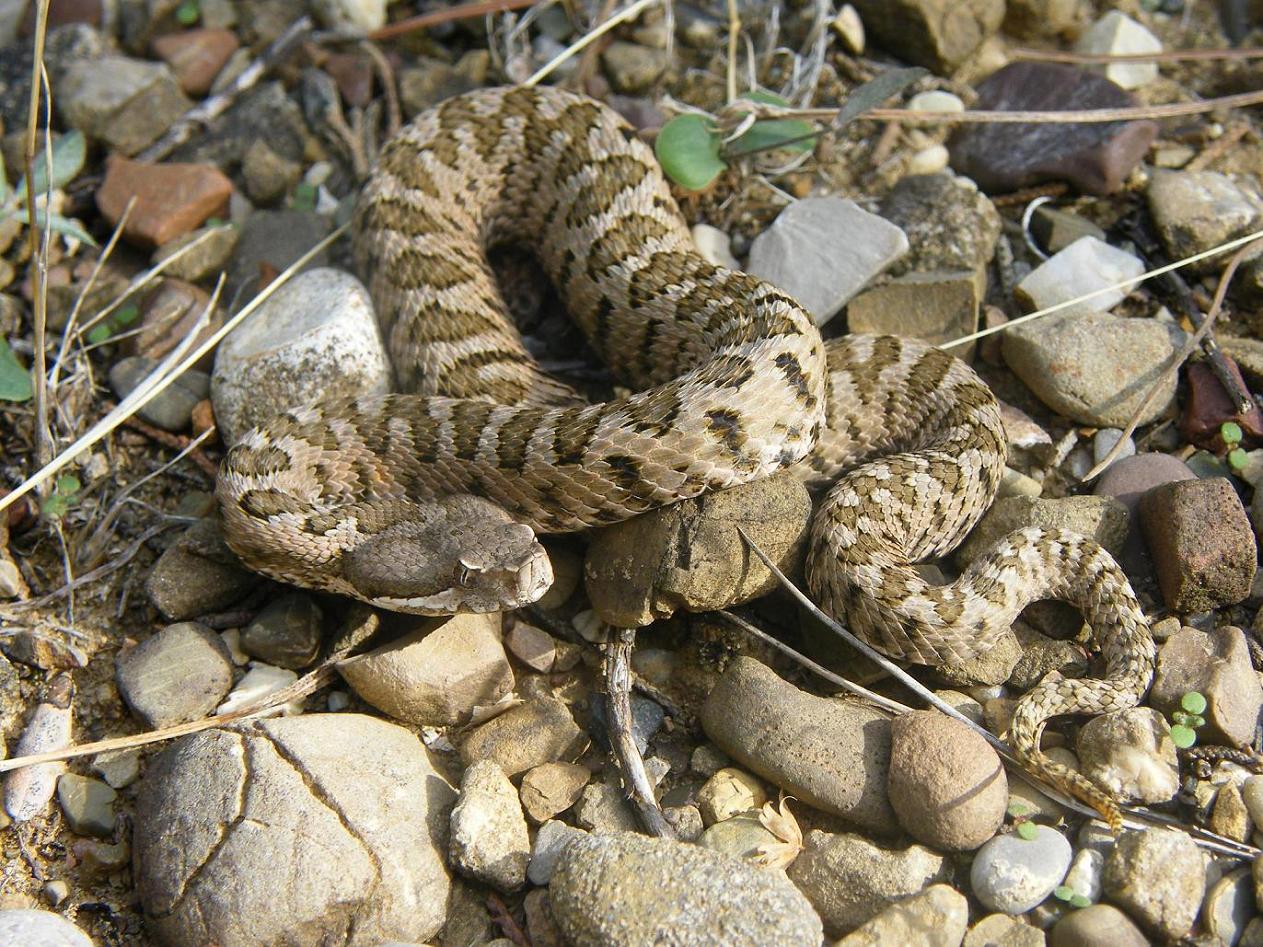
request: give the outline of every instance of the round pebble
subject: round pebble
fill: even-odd
[[[1009,914],[1021,914],[1041,903],[1062,881],[1071,863],[1072,851],[1070,844],[1062,834],[1046,826],[1038,825],[1034,839],[1026,840],[1015,833],[997,836],[979,850],[972,865],[970,877],[972,891],[987,908]]]

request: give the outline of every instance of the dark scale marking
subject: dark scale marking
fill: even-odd
[[[583,462],[601,419],[597,411],[573,416],[567,424],[560,425],[554,433],[553,447],[557,465],[578,466]]]
[[[408,419],[409,435],[412,445],[412,451],[417,461],[423,464],[434,464],[438,459],[438,437],[441,423],[423,409],[413,411]]]
[[[263,490],[247,490],[239,498],[239,507],[250,516],[265,519],[275,515],[288,513],[301,515],[308,509],[303,502],[287,493],[269,489]]]
[[[637,495],[637,488],[643,485],[640,463],[627,454],[605,456],[604,461],[608,468],[608,476],[611,481],[626,492]]]
[[[481,434],[495,405],[486,402],[470,400],[460,400],[455,402],[451,422],[453,430],[453,455],[457,460],[470,461],[475,459]]]
[[[728,450],[735,454],[740,454],[746,440],[746,436],[742,430],[740,415],[728,409],[719,409],[706,412],[708,430],[720,440]]]
[[[229,458],[229,467],[244,476],[258,477],[267,476],[286,471],[290,468],[291,461],[288,453],[272,445],[266,445],[258,448],[240,446],[233,449]]]
[[[775,366],[780,369],[795,392],[801,402],[814,404],[815,398],[811,395],[807,380],[802,370],[801,364],[797,357],[791,353],[781,353],[775,358]]]

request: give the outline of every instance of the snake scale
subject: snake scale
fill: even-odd
[[[807,581],[819,604],[888,656],[928,665],[962,661],[990,647],[1029,601],[1055,596],[1078,606],[1098,637],[1106,665],[1101,678],[1044,681],[1021,698],[1009,732],[1014,751],[1033,767],[1118,822],[1117,808],[1097,786],[1045,758],[1038,745],[1046,719],[1058,714],[1107,712],[1137,704],[1153,676],[1153,645],[1144,616],[1120,567],[1098,545],[1072,534],[1028,528],[1010,535],[948,586],[929,586],[910,565],[949,550],[972,528],[994,497],[1007,453],[997,401],[965,363],[935,348],[894,337],[854,336],[825,344],[810,315],[772,284],[709,264],[699,253],[650,150],[615,112],[590,99],[559,90],[511,88],[459,95],[420,115],[386,146],[356,206],[352,242],[405,392],[295,408],[247,434],[227,455],[217,485],[229,544],[250,567],[284,582],[349,595],[389,609],[431,614],[512,608],[539,598],[552,581],[550,565],[534,534],[586,530],[791,467],[812,484],[833,483],[813,519]],[[510,321],[486,252],[502,242],[530,247],[598,356],[634,394],[593,405],[541,372]]]

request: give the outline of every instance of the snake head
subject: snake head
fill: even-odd
[[[538,600],[553,583],[550,559],[530,527],[512,520],[503,509],[486,500],[465,494],[412,505],[407,518],[373,534],[343,555],[342,574],[355,596],[383,609],[427,615],[447,615],[459,612],[492,612],[514,609]]]

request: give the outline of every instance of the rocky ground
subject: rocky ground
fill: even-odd
[[[742,3],[733,64],[726,4],[646,5],[548,76],[611,103],[649,139],[684,105],[713,112],[754,83],[792,105],[834,110],[892,66],[926,68],[867,104],[921,112],[1155,107],[1112,124],[997,124],[854,119],[802,145],[772,121],[767,151],[723,158],[702,189],[678,191],[702,252],[790,290],[833,336],[849,330],[916,335],[944,345],[1050,306],[1060,311],[957,346],[1003,399],[1010,460],[999,500],[956,554],[926,569],[949,580],[1008,530],[1029,525],[1073,528],[1116,554],[1145,604],[1160,649],[1154,687],[1141,708],[1051,727],[1044,747],[1133,805],[1123,836],[1008,769],[980,731],[1003,735],[1016,698],[1050,672],[1079,677],[1101,670],[1079,616],[1063,606],[1033,605],[998,646],[972,663],[913,673],[976,727],[920,707],[920,698],[830,634],[753,562],[733,527],[739,525],[797,581],[812,496],[784,475],[582,536],[547,540],[558,583],[536,607],[512,614],[423,621],[279,586],[244,570],[222,543],[210,489],[225,443],[281,408],[331,394],[386,391],[392,375],[341,226],[379,146],[407,118],[456,92],[527,78],[617,9],[558,4],[416,24],[445,5],[343,0],[53,1],[44,51],[53,126],[34,204],[56,233],[32,245],[23,174],[37,19],[24,1],[0,1],[0,148],[8,178],[0,202],[0,489],[15,490],[180,353],[259,300],[243,326],[0,518],[0,733],[11,757],[206,720],[280,693],[271,716],[8,772],[0,821],[0,944],[742,944],[1125,945],[1151,943],[1263,944],[1263,775],[1258,775],[1263,627],[1256,535],[1263,524],[1263,416],[1251,393],[1263,378],[1263,258],[1220,253],[1130,290],[1112,285],[1263,229],[1263,161],[1257,110],[1196,103],[1263,88],[1262,60],[1218,55],[1183,61],[1048,62],[1029,50],[1119,55],[1261,45],[1259,4],[1050,0]],[[610,392],[543,287],[522,325],[534,352],[596,398]],[[902,706],[857,699],[775,646],[779,641]],[[616,755],[651,789],[666,839],[645,833],[645,792],[633,801]],[[28,372],[40,349],[50,371],[42,412]],[[296,276],[286,269],[333,234]]]

